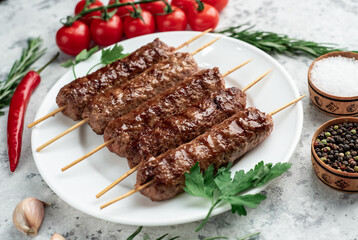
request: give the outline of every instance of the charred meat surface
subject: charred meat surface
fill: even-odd
[[[110,121],[127,113],[141,104],[146,101],[167,89],[175,85],[181,81],[197,72],[198,68],[196,63],[190,53],[175,53],[166,60],[153,65],[142,73],[127,82],[116,87],[109,88],[102,93],[95,96],[90,104],[85,109],[82,115],[83,119],[89,118],[89,124],[93,130],[98,134],[103,134],[104,130]]]
[[[95,95],[106,89],[123,83],[128,81],[142,72],[154,64],[168,58],[172,53],[173,49],[158,39],[155,39],[154,41],[143,46],[135,51],[125,58],[114,62],[86,76],[78,78],[70,83],[61,88],[57,96],[56,101],[59,107],[66,105],[68,106],[61,112],[67,116],[74,120],[82,120],[82,113],[84,109],[90,102]]]
[[[166,200],[172,198],[182,191],[185,184],[185,178],[184,173],[189,172],[191,167],[198,161],[201,169],[207,169],[212,163],[216,170],[222,166],[234,161],[255,147],[269,136],[273,129],[273,122],[271,116],[265,114],[254,108],[249,108],[236,114],[212,128],[192,141],[177,148],[170,150],[155,158],[153,157],[146,162],[142,162],[138,170],[137,177],[137,185],[141,185],[153,179],[153,183],[140,192],[154,201]]]
[[[127,159],[131,168],[153,156],[155,157],[169,150],[177,147],[192,140],[205,132],[215,125],[230,117],[236,113],[245,109],[246,103],[246,94],[237,88],[230,88],[228,89],[222,90],[203,100],[197,104],[184,110],[177,114],[171,116],[158,123],[152,128],[146,129],[134,143],[130,147],[131,150],[128,153]]]
[[[120,156],[127,156],[126,152],[129,146],[133,142],[138,138],[139,134],[146,129],[154,126],[158,122],[169,116],[176,114],[188,107],[193,105],[207,96],[216,91],[224,89],[225,85],[224,80],[217,68],[203,70],[190,77],[187,78],[175,86],[172,87],[141,105],[122,117],[112,120],[108,125],[104,133],[104,140],[107,141],[114,138],[114,143],[108,145],[108,149]]]

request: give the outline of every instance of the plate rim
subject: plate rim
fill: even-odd
[[[141,222],[141,220],[122,222],[112,216],[97,214],[88,211],[80,205],[72,201],[59,191],[58,192],[56,187],[51,184],[46,175],[41,172],[35,156],[38,154],[35,149],[34,142],[36,128],[31,131],[31,145],[33,158],[37,168],[41,176],[52,191],[61,199],[72,207],[82,212],[83,213],[103,220],[126,225],[145,226],[165,226],[189,223],[204,219],[205,215],[198,214],[190,217],[190,219],[180,221],[164,222],[160,224],[156,223],[152,224],[146,221]],[[229,37],[225,35],[216,33],[209,33],[206,35],[219,36],[229,41],[238,42],[253,51],[267,58],[269,58],[274,65],[275,69],[280,69],[281,72],[287,80],[296,98],[300,96],[298,89],[292,78],[284,67],[275,59],[267,53],[256,47],[243,41]],[[303,115],[303,105],[301,100],[294,107],[296,108],[298,116],[298,127],[296,128],[295,139],[291,140],[293,143],[280,162],[290,162],[291,159],[296,149],[302,134],[304,113]],[[149,34],[134,38],[124,40],[119,42],[119,44],[124,44],[129,41],[132,41],[136,39],[149,38],[153,36],[160,38],[163,35],[170,35],[183,34],[189,36],[196,35],[200,32],[192,31],[174,31],[172,32],[165,32]],[[223,205],[213,210],[210,218],[227,211],[231,208],[228,203]],[[43,99],[45,100],[50,92],[57,87],[58,82],[72,70],[69,70],[56,81]],[[40,116],[40,109],[47,103],[44,101],[39,107],[35,117],[37,120]],[[257,189],[261,191],[268,186],[271,182]],[[77,64],[80,65],[87,64],[85,63],[89,60]],[[101,53],[97,51],[93,56],[99,55]],[[108,48],[112,47],[114,44],[107,47]]]

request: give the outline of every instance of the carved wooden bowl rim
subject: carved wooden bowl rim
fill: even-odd
[[[339,117],[341,118],[336,118],[326,122],[319,127],[314,134],[312,138],[311,145],[311,154],[316,162],[318,166],[324,169],[328,172],[332,174],[340,177],[347,178],[358,181],[358,173],[351,173],[347,172],[339,171],[329,166],[325,163],[321,161],[319,157],[317,155],[314,149],[314,143],[317,138],[318,135],[325,129],[329,127],[330,126],[342,123],[351,122],[358,122],[358,118],[354,117]]]
[[[339,56],[350,58],[356,58],[354,59],[358,60],[358,53],[351,52],[347,52],[337,51],[338,52],[333,52],[325,54],[315,59],[310,66],[308,72],[308,83],[310,88],[317,92],[321,95],[333,100],[340,101],[340,100],[349,101],[358,101],[358,95],[356,96],[348,97],[344,97],[332,95],[325,92],[324,92],[315,86],[311,80],[311,71],[313,67],[316,62],[321,60],[325,58]]]

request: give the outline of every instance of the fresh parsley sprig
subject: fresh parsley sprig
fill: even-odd
[[[185,173],[185,185],[184,190],[189,194],[193,196],[206,198],[211,201],[211,206],[206,217],[205,218],[195,231],[200,231],[206,223],[215,207],[222,202],[230,204],[232,213],[236,213],[240,215],[246,215],[247,213],[245,207],[255,208],[267,197],[261,194],[254,194],[240,195],[245,191],[259,187],[264,185],[275,178],[279,177],[291,167],[291,163],[278,163],[273,166],[271,163],[265,164],[261,161],[252,169],[246,173],[242,170],[235,172],[234,177],[231,177],[232,174],[230,170],[232,164],[221,168],[214,175],[214,168],[212,164],[203,174],[197,162],[191,169],[189,173]]]
[[[106,65],[123,58],[129,55],[129,54],[123,52],[124,49],[122,45],[120,45],[114,44],[116,45],[112,47],[114,48],[106,49],[102,49],[100,62],[91,67],[88,71],[87,74],[91,72],[95,67],[102,64],[102,65]],[[70,59],[62,64],[60,65],[66,68],[68,67],[72,67],[72,70],[75,78],[77,78],[75,71],[75,67],[78,63],[86,60],[90,58],[94,53],[98,51],[98,46],[96,46],[91,49],[87,51],[86,49],[82,50],[75,58],[75,60]]]
[[[330,52],[339,51],[344,51],[344,49],[336,48],[336,44],[328,44],[318,43],[311,41],[302,40],[294,38],[289,37],[288,35],[265,31],[261,31],[253,30],[254,26],[245,27],[245,25],[240,25],[238,26],[230,27],[223,30],[217,32],[246,42],[257,47],[266,52],[270,54],[274,54],[297,55],[304,55],[308,56],[317,57]]]
[[[0,109],[1,109],[9,105],[14,92],[17,86],[21,80],[25,75],[35,61],[38,59],[45,53],[46,49],[41,49],[42,40],[39,36],[38,38],[29,39],[27,48],[23,50],[20,59],[15,61],[6,79],[0,82]],[[4,112],[0,110],[0,116],[4,114]]]
[[[100,62],[91,67],[88,71],[87,74],[89,74],[96,66],[101,65],[106,65],[111,63],[117,60],[122,59],[128,56],[130,54],[128,53],[123,53],[124,48],[122,47],[124,46],[120,45],[115,44],[115,45],[113,48],[109,49],[102,49],[101,57]]]
[[[74,60],[71,59],[67,61],[62,64],[61,65],[61,66],[66,68],[71,67],[75,78],[77,78],[75,71],[75,66],[79,63],[88,59],[98,50],[98,46],[95,46],[89,50],[85,49],[80,52],[75,58]]]

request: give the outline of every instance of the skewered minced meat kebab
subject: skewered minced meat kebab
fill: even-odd
[[[66,106],[62,113],[67,116],[76,121],[82,119],[82,113],[84,109],[90,102],[95,95],[106,89],[123,83],[128,81],[142,72],[154,64],[166,59],[173,53],[174,48],[168,46],[157,38],[152,42],[145,45],[133,52],[128,56],[122,59],[116,61],[86,76],[78,78],[70,83],[61,88],[56,98],[56,101],[59,107]]]
[[[89,124],[93,130],[98,134],[102,134],[110,121],[123,115],[129,112],[144,102],[178,83],[197,72],[198,68],[196,62],[190,53],[175,53],[167,59],[153,65],[140,74],[133,78],[129,81],[116,87],[109,88],[102,93],[95,96],[89,105],[85,109],[82,115],[83,119],[89,118]]]
[[[127,158],[129,166],[133,168],[142,161],[145,161],[151,157],[155,157],[169,150],[177,147],[192,140],[205,132],[215,125],[230,117],[236,113],[245,109],[246,103],[246,94],[239,89],[234,87],[232,87],[213,94],[208,98],[204,99],[199,103],[165,119],[157,123],[153,128],[149,128],[142,132],[137,140],[130,145],[130,149],[127,153]]]
[[[225,83],[223,78],[219,72],[218,68],[209,69],[203,70],[190,77],[187,78],[178,84],[168,89],[162,93],[144,103],[125,115],[110,122],[104,132],[104,139],[107,143],[110,139],[114,142],[107,146],[109,150],[120,156],[126,156],[126,150],[131,143],[137,139],[139,133],[144,131],[147,128],[152,127],[158,122],[169,116],[176,114],[188,107],[193,105],[215,91],[223,90],[225,87]]]
[[[255,147],[269,136],[273,129],[273,124],[272,117],[263,113],[257,109],[253,108],[249,108],[236,114],[219,124],[215,126],[205,133],[188,143],[180,146],[178,148],[170,150],[159,156],[150,158],[148,161],[143,161],[138,168],[137,177],[137,187],[142,185],[154,179],[152,183],[140,192],[154,201],[160,201],[172,198],[184,190],[185,182],[185,177],[184,173],[189,172],[192,167],[198,162],[201,169],[204,170],[213,164],[215,170],[234,161]]]

